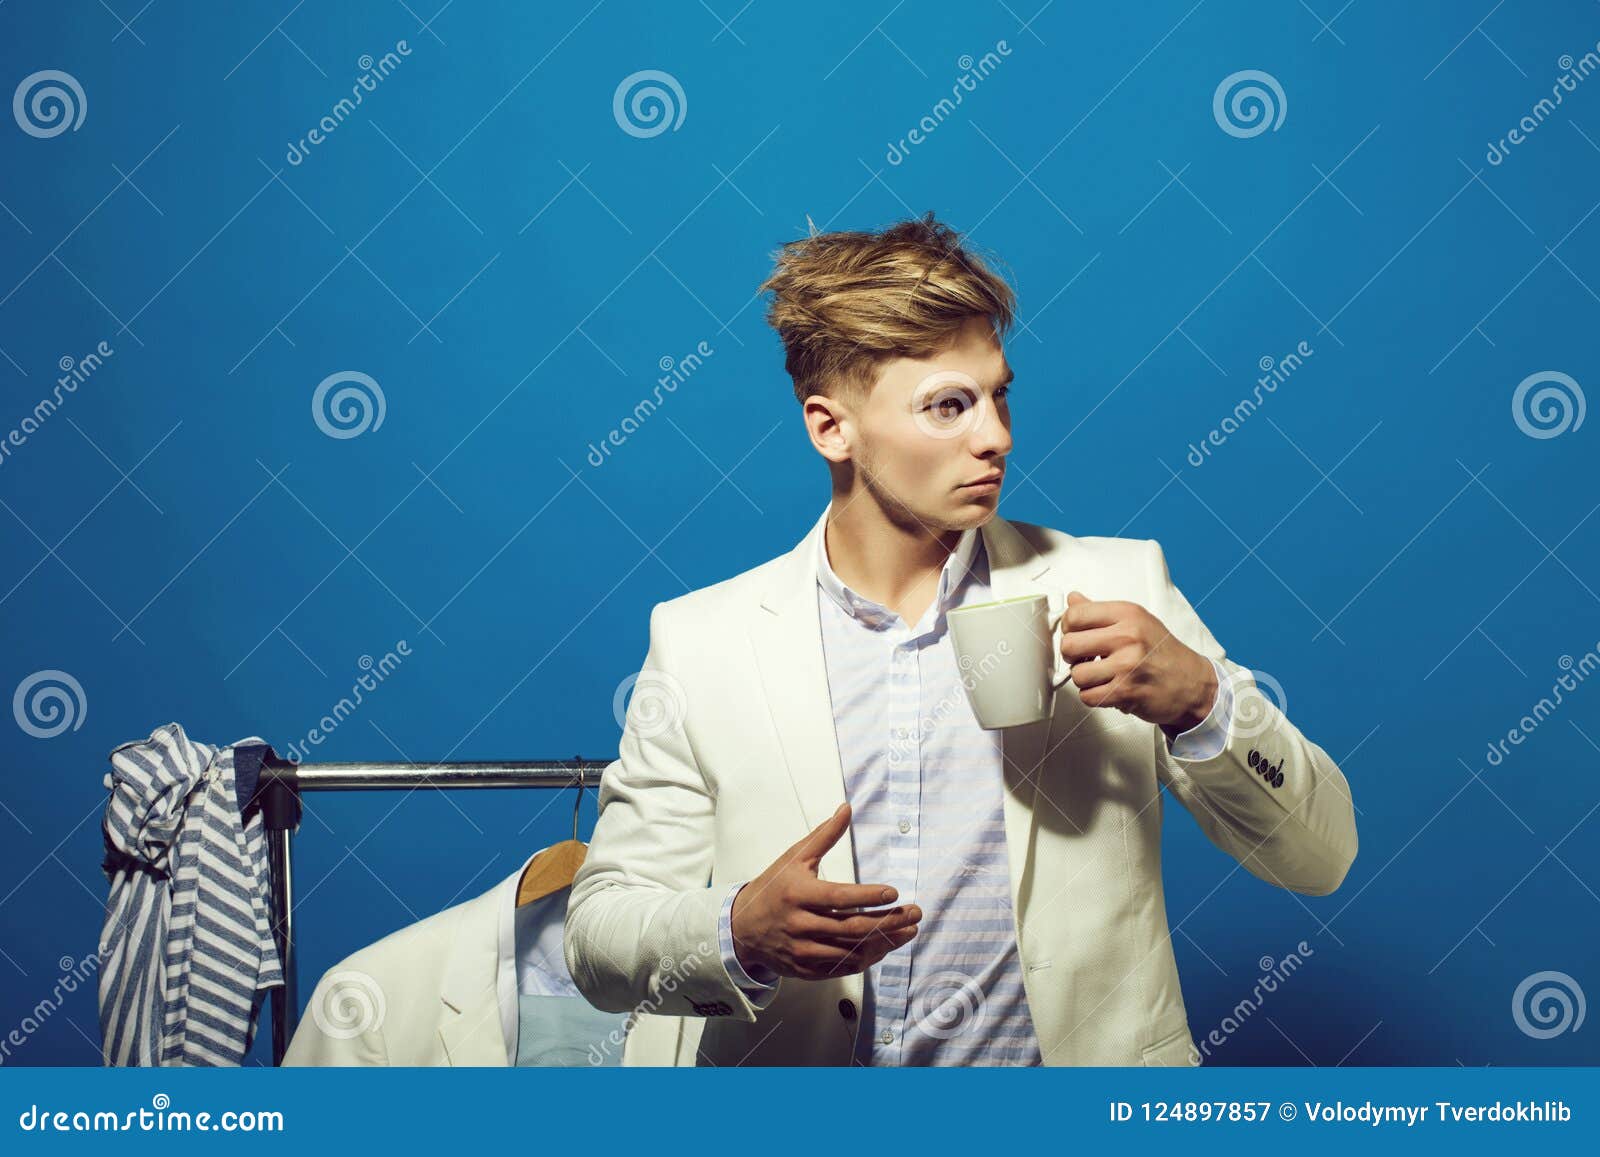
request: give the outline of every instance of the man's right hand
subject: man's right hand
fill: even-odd
[[[894,903],[898,891],[887,885],[832,883],[818,879],[818,862],[850,826],[850,805],[845,804],[738,892],[730,916],[736,955],[743,966],[759,965],[786,977],[822,979],[862,972],[916,935],[922,911],[915,904],[874,911],[840,911]]]

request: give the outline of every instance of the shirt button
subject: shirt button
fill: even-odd
[[[884,1029],[880,1033],[878,1038],[881,1043],[887,1045],[893,1042],[894,1037],[892,1031],[888,1029]]]
[[[902,818],[899,822],[898,827],[900,832],[903,834],[909,833],[912,827],[911,820]]]

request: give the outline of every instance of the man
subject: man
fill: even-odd
[[[829,465],[832,501],[798,548],[736,577],[656,606],[617,761],[603,775],[598,823],[569,905],[564,951],[578,989],[604,1011],[641,1011],[624,1063],[1146,1065],[1195,1064],[1163,900],[1160,852],[1163,787],[1185,806],[1212,841],[1264,881],[1311,896],[1337,889],[1358,849],[1349,788],[1332,759],[1302,735],[1223,650],[1173,583],[1155,540],[1075,536],[995,514],[1011,441],[1011,372],[1000,344],[1015,310],[1011,289],[931,214],[880,233],[818,233],[785,246],[765,288],[812,445]],[[956,607],[1039,593],[1063,616],[1058,651],[1071,672],[1045,720],[986,732],[976,724],[948,635],[947,613]]]

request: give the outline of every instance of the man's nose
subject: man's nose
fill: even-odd
[[[1007,423],[1002,420],[998,412],[992,406],[974,430],[972,451],[980,457],[989,454],[1004,456],[1012,450],[1013,441]]]

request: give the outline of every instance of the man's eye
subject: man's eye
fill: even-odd
[[[1008,397],[1011,389],[1009,386],[1003,386],[996,390],[995,395],[997,398],[1004,397]]]
[[[935,403],[935,407],[940,417],[948,419],[958,418],[965,408],[964,400],[954,397],[946,397]]]

